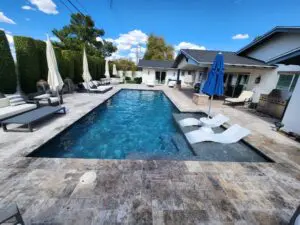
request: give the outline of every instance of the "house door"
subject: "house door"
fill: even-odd
[[[164,84],[165,82],[166,76],[166,72],[162,71],[164,72],[160,71],[156,71],[155,75],[156,83],[159,84]]]
[[[226,96],[234,97],[238,97],[244,89],[248,82],[249,76],[250,75],[236,74],[224,74],[224,92]]]

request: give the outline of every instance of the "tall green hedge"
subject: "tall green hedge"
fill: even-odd
[[[14,41],[15,45],[17,62],[18,68],[21,87],[22,90],[26,93],[31,93],[36,92],[36,82],[41,78],[40,73],[40,67],[39,54],[37,49],[35,43],[34,39],[26,37],[18,36],[14,36]]]
[[[10,50],[9,44],[8,42],[4,31],[0,30],[0,92],[4,93],[8,93],[8,94],[16,92],[17,80],[14,61]]]
[[[62,68],[60,72],[61,75],[63,79],[67,78],[74,79],[74,74],[75,70],[74,59],[73,52],[69,50],[64,50],[60,53],[62,53],[62,59],[63,63],[62,64]]]
[[[40,78],[44,80],[47,80],[48,73],[48,69],[46,55],[46,43],[44,41],[38,40],[34,40],[35,45],[38,55],[39,64],[40,68]]]

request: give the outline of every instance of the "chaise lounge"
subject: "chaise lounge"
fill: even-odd
[[[37,109],[32,110],[12,117],[8,119],[2,121],[1,124],[5,132],[8,131],[7,126],[9,124],[16,124],[27,125],[29,131],[31,132],[33,131],[32,124],[36,122],[40,121],[46,118],[62,111],[66,115],[66,111],[65,107],[59,106],[44,106],[46,107],[41,107]]]
[[[239,104],[251,101],[252,97],[254,93],[251,91],[242,91],[242,92],[238,98],[226,98],[225,97],[224,104],[226,103],[235,104]]]
[[[0,98],[0,122],[3,120],[11,117],[28,111],[33,110],[37,108],[37,104],[34,104],[34,102],[30,103],[26,102],[20,95],[12,95],[4,98]]]
[[[250,134],[250,131],[247,129],[235,124],[223,132],[221,133],[209,133],[205,131],[200,129],[185,133],[185,135],[187,139],[190,144],[194,144],[202,142],[208,141],[226,144],[235,143],[239,141]]]
[[[113,87],[110,85],[106,85],[100,86],[102,85],[97,86],[94,82],[97,82],[95,81],[90,81],[89,83],[83,82],[81,87],[82,87],[85,92],[100,93],[104,93],[112,89]]]

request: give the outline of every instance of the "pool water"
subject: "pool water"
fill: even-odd
[[[101,105],[70,127],[32,153],[30,156],[37,157],[78,158],[117,159],[176,159],[191,158],[193,154],[186,142],[182,134],[178,129],[174,121],[172,114],[179,111],[161,91],[152,91],[122,90],[105,103]]]

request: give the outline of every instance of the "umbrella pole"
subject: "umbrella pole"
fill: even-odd
[[[61,100],[59,92],[59,88],[57,86],[57,96],[59,101],[59,105],[61,105]]]
[[[211,107],[212,102],[213,98],[213,94],[210,99],[209,107],[208,114],[208,119],[210,117]]]

